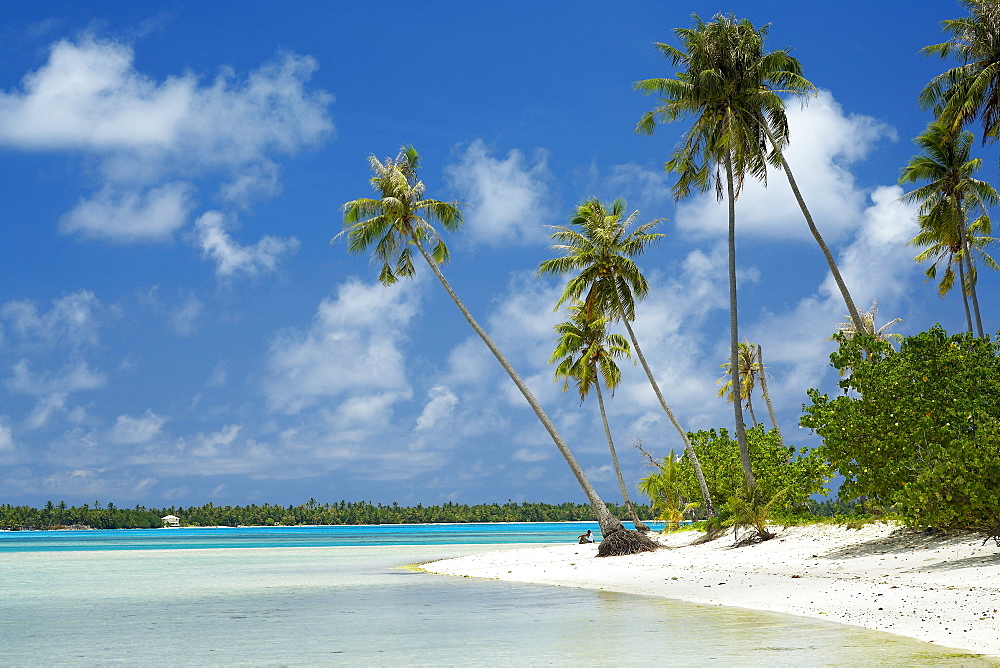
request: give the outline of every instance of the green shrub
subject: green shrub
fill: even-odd
[[[939,326],[904,340],[897,353],[890,344],[866,335],[839,337],[840,347],[831,357],[831,364],[845,376],[840,385],[845,393],[832,399],[812,389],[800,424],[815,431],[824,439],[820,451],[844,477],[840,498],[868,497],[873,503],[893,508],[908,524],[946,528],[966,528],[1000,534],[1000,405],[1000,347],[989,339],[963,334],[950,336]]]

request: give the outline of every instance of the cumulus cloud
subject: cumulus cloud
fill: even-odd
[[[7,452],[14,450],[14,444],[13,433],[11,427],[0,422],[0,453]]]
[[[79,232],[83,237],[122,242],[159,242],[170,238],[172,233],[185,225],[190,211],[193,207],[192,188],[189,184],[175,182],[147,189],[123,189],[112,186],[106,186],[94,196],[82,199],[73,210],[64,215],[60,221],[60,230],[66,233]]]
[[[415,431],[431,429],[439,422],[448,418],[452,415],[458,402],[458,397],[447,387],[441,385],[430,388],[428,400],[416,421]]]
[[[400,347],[405,327],[417,312],[415,281],[406,281],[389,289],[377,283],[371,285],[352,278],[340,286],[335,297],[321,301],[311,326],[305,331],[288,330],[280,334],[272,344],[268,361],[269,377],[264,386],[272,409],[284,413],[297,413],[318,403],[344,398],[345,417],[357,418],[368,413],[364,406],[373,401],[390,403],[410,396],[411,392],[407,379],[403,352]]]
[[[99,340],[99,330],[111,312],[91,291],[81,290],[53,300],[49,311],[41,311],[32,300],[11,301],[0,306],[0,318],[14,341],[30,346],[54,347],[59,346],[79,347],[96,345]]]
[[[281,257],[295,253],[299,247],[299,241],[294,237],[282,239],[266,235],[255,244],[250,246],[239,245],[227,232],[227,227],[233,226],[221,212],[211,211],[204,214],[196,221],[195,228],[198,244],[204,256],[216,261],[216,273],[218,277],[227,278],[242,274],[250,276],[274,271]]]
[[[211,81],[204,81],[192,71],[157,79],[136,69],[133,48],[119,42],[86,38],[76,41],[62,40],[51,46],[47,63],[24,76],[19,89],[0,92],[0,145],[28,151],[76,151],[95,157],[102,183],[95,194],[83,197],[74,209],[61,218],[62,232],[127,243],[166,240],[185,223],[196,202],[196,179],[216,179],[216,195],[233,207],[246,207],[251,201],[276,194],[280,189],[274,157],[317,145],[334,131],[327,111],[332,99],[326,92],[306,88],[317,64],[313,58],[284,52],[243,77],[226,67]]]
[[[448,184],[460,193],[461,200],[471,206],[466,213],[466,236],[475,243],[491,246],[530,244],[546,240],[549,232],[545,226],[547,218],[551,217],[548,183],[552,178],[547,166],[547,153],[538,149],[529,161],[520,150],[511,150],[504,159],[494,158],[483,140],[476,140],[467,147],[456,162],[444,167]]]
[[[119,415],[108,437],[110,442],[120,444],[139,444],[148,442],[158,436],[166,420],[162,417],[155,414],[151,410],[147,410],[142,416],[138,417],[123,414]]]
[[[856,184],[850,167],[865,156],[878,141],[896,139],[894,130],[870,117],[845,113],[829,92],[821,91],[805,108],[790,102],[787,112],[791,135],[786,157],[808,207],[820,230],[829,242],[845,238],[857,224],[865,206],[864,191]],[[768,174],[768,188],[754,180],[747,180],[737,202],[738,234],[769,239],[807,239],[811,237],[784,174],[771,169]],[[677,207],[676,220],[679,229],[693,238],[725,236],[728,224],[727,203],[718,201],[713,190],[681,202]]]

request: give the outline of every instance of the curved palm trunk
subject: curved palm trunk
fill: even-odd
[[[636,511],[630,499],[621,471],[616,451],[608,422],[602,393],[599,379],[596,380],[595,385],[604,431],[609,447],[614,467],[620,486],[624,501],[629,513],[633,520],[636,530],[645,532],[650,531],[649,527],[640,520]]]
[[[621,318],[624,324],[631,341],[633,348],[661,406],[670,421],[681,437],[686,453],[691,461],[696,474],[708,517],[716,517],[717,515],[700,463],[687,435],[666,403],[658,385],[644,356],[629,322],[627,318]]]
[[[960,291],[962,296],[962,301],[966,318],[968,333],[973,334],[973,326],[971,314],[969,306],[969,299],[965,276],[964,262],[959,258]]]
[[[599,546],[598,556],[608,556],[654,550],[658,547],[655,542],[636,532],[626,529],[618,519],[612,515],[598,495],[574,456],[537,400],[500,350],[468,310],[454,291],[437,265],[415,235],[411,233],[410,238],[457,307],[470,325],[487,346],[521,392],[563,456],[584,492],[594,512],[604,537]]]
[[[732,156],[727,153],[725,163],[727,182],[729,218],[728,243],[729,249],[728,258],[730,317],[730,350],[731,354],[730,368],[732,387],[736,389],[736,397],[740,395],[738,328],[735,235],[735,194],[733,182]],[[742,401],[737,400],[733,402],[734,409],[735,428],[745,480],[749,490],[753,491],[757,484],[751,466],[742,411]]]
[[[782,167],[793,193],[807,223],[809,229],[824,255],[832,275],[844,300],[850,316],[858,331],[864,331],[864,322],[857,308],[841,275],[830,250],[815,224],[783,153],[779,153]],[[773,147],[777,150],[778,146],[768,124],[760,118],[761,127],[766,134]]]
[[[768,390],[767,385],[765,368],[762,358],[762,349],[759,344],[757,347],[757,359],[761,369],[760,379],[762,391],[767,407],[770,418],[774,428],[778,435],[781,446],[785,448],[783,437],[776,419],[773,407]]]

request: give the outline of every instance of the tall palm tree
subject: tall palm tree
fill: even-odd
[[[978,238],[971,245],[968,238],[970,231],[973,237],[989,235],[991,225],[986,210],[1000,200],[994,186],[973,177],[981,165],[981,160],[969,158],[973,137],[970,131],[956,131],[946,122],[942,120],[931,123],[915,141],[924,152],[911,158],[901,174],[900,183],[925,183],[900,198],[904,201],[919,203],[921,233],[910,243],[932,247],[916,257],[921,262],[937,252],[930,250],[942,244],[948,245],[949,262],[939,290],[949,288],[954,281],[950,266],[951,256],[960,261],[962,293],[970,298],[978,337],[984,336],[976,286],[976,272],[973,262],[973,249],[988,242]],[[932,277],[936,274],[936,261],[927,274]],[[970,226],[969,215],[976,218]],[[987,265],[995,265],[990,257]]]
[[[921,92],[918,99],[923,109],[934,109],[937,117],[954,133],[980,117],[983,130],[982,143],[996,141],[1000,119],[1000,7],[995,0],[959,0],[969,12],[969,16],[942,22],[944,32],[952,36],[945,42],[925,47],[921,50],[926,56],[955,57],[961,64],[933,78]]]
[[[463,222],[458,203],[424,198],[425,186],[418,178],[419,156],[414,148],[407,146],[402,149],[395,159],[389,158],[383,162],[374,156],[368,158],[374,174],[371,183],[378,197],[352,200],[343,205],[344,229],[333,241],[346,233],[349,253],[362,253],[373,247],[374,258],[382,264],[378,280],[385,285],[391,285],[401,277],[411,277],[414,273],[411,248],[416,248],[467,321],[484,342],[521,392],[563,456],[588,499],[604,536],[598,555],[627,554],[655,549],[655,543],[639,533],[628,530],[613,516],[599,497],[574,456],[539,403],[496,345],[474,318],[447,281],[438,265],[449,258],[448,248],[431,222],[438,222],[447,231],[455,231]]]
[[[679,434],[698,477],[706,510],[711,518],[716,515],[709,490],[696,455],[684,430],[667,404],[646,360],[631,325],[635,317],[635,302],[648,295],[648,282],[632,260],[663,235],[651,232],[660,221],[652,221],[630,230],[638,214],[637,210],[625,218],[626,202],[618,197],[608,209],[598,198],[591,198],[580,204],[570,222],[571,227],[555,226],[552,238],[558,242],[553,248],[562,256],[541,262],[537,272],[542,275],[561,275],[578,271],[567,283],[556,308],[565,302],[583,299],[585,309],[623,323],[637,357],[665,414]]]
[[[657,123],[670,122],[696,113],[701,115],[700,128],[688,132],[686,146],[674,155],[706,153],[706,159],[689,170],[689,182],[677,184],[686,192],[693,186],[704,191],[714,179],[719,200],[724,196],[719,170],[726,164],[722,151],[708,159],[711,142],[724,142],[730,149],[740,145],[739,153],[749,149],[760,153],[748,160],[734,152],[729,157],[735,161],[737,184],[734,190],[737,197],[746,172],[767,182],[763,154],[770,147],[767,162],[783,171],[809,230],[819,247],[849,312],[858,326],[862,326],[860,314],[830,250],[814,221],[783,152],[788,140],[788,131],[781,94],[801,95],[815,91],[815,86],[801,76],[801,65],[786,49],[764,54],[763,46],[770,24],[757,30],[746,20],[737,21],[731,16],[717,15],[712,23],[706,24],[694,14],[696,26],[691,29],[675,29],[685,47],[684,51],[663,43],[654,44],[672,64],[686,67],[675,79],[655,78],[636,82],[635,88],[646,94],[660,94],[663,105],[642,116],[636,128],[639,134],[653,134]],[[667,170],[672,171],[679,165],[667,163]]]
[[[644,114],[637,127],[637,132],[652,133],[657,123],[694,117],[693,123],[664,167],[680,176],[673,189],[676,200],[688,196],[693,190],[704,191],[714,185],[718,199],[728,201],[729,235],[730,367],[733,385],[739,387],[738,305],[736,276],[735,203],[747,175],[766,183],[768,162],[777,167],[782,165],[780,148],[787,143],[788,128],[783,103],[776,91],[794,91],[807,88],[808,82],[801,78],[798,62],[782,50],[765,55],[763,47],[767,26],[758,31],[748,21],[718,14],[709,24],[694,15],[695,27],[674,29],[684,50],[662,43],[656,45],[673,65],[681,67],[676,79],[652,79],[638,82],[635,87],[647,93],[659,93],[662,103],[656,110]],[[751,491],[757,487],[750,462],[742,411],[742,402],[733,401],[735,427],[746,484]]]
[[[637,531],[649,531],[649,527],[641,521],[631,501],[621,470],[616,450],[608,422],[601,384],[613,392],[620,382],[622,376],[615,359],[630,356],[629,342],[619,334],[607,333],[608,319],[588,309],[579,301],[569,307],[570,319],[557,325],[555,329],[558,334],[557,346],[548,362],[558,362],[555,375],[563,380],[563,391],[567,390],[571,381],[575,383],[582,403],[593,387],[597,396],[604,431],[624,501]]]

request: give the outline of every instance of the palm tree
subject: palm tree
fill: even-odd
[[[939,290],[943,295],[954,284],[954,274],[951,270],[952,258],[959,260],[963,295],[970,298],[978,337],[984,336],[976,286],[976,272],[972,259],[972,250],[986,245],[991,227],[987,209],[1000,200],[996,191],[991,185],[974,177],[982,160],[969,158],[973,137],[970,131],[956,131],[943,120],[932,123],[915,141],[924,152],[910,159],[900,178],[900,183],[926,182],[900,198],[907,202],[919,202],[921,232],[909,243],[929,247],[917,257],[917,261],[923,261],[945,249],[948,262]],[[985,265],[993,267],[996,263],[983,252]],[[926,273],[933,278],[936,274],[937,260]],[[970,333],[972,329],[971,318],[967,318]],[[970,215],[976,218],[972,223],[968,223]],[[971,244],[968,238],[971,233],[974,240]]]
[[[969,16],[942,22],[944,32],[952,35],[948,41],[923,48],[922,53],[929,56],[936,55],[942,58],[954,57],[962,63],[946,71],[931,80],[919,95],[919,102],[924,109],[934,109],[937,117],[954,134],[980,117],[983,130],[982,143],[996,141],[1000,114],[1000,7],[995,0],[959,0],[969,12]]]
[[[873,300],[871,308],[862,314],[864,325],[860,333],[870,335],[881,341],[897,341],[903,338],[901,334],[895,333],[889,333],[887,330],[903,321],[901,318],[895,318],[885,323],[876,330],[875,325],[878,312],[877,300]],[[848,339],[852,338],[860,332],[855,327],[853,320],[846,318],[844,322],[838,325],[838,329],[836,334],[842,334]]]
[[[758,422],[755,416],[752,403],[752,394],[763,371],[757,359],[757,347],[747,340],[739,342],[738,360],[739,396],[750,414],[753,426],[757,426]],[[718,397],[726,397],[730,403],[736,400],[731,370],[731,362],[727,362],[720,366],[727,373],[716,382],[722,385],[718,391]]]
[[[559,335],[556,348],[548,362],[558,362],[555,376],[564,380],[563,391],[567,390],[571,380],[575,382],[582,404],[592,387],[596,392],[604,430],[615,470],[627,509],[638,531],[649,531],[649,527],[641,521],[631,501],[623,477],[607,417],[601,385],[602,378],[606,387],[613,392],[621,380],[621,372],[614,359],[630,356],[629,342],[619,334],[607,333],[608,319],[593,311],[589,312],[581,302],[577,302],[569,307],[571,319],[554,327]]]
[[[726,165],[725,148],[730,150],[738,181],[734,193],[737,197],[746,172],[766,182],[765,150],[770,146],[767,162],[782,169],[811,233],[820,249],[848,310],[858,326],[862,325],[860,315],[830,250],[814,221],[782,150],[788,141],[788,131],[781,94],[801,95],[815,91],[815,86],[801,76],[801,65],[786,49],[764,54],[763,46],[770,24],[757,30],[746,20],[737,21],[731,16],[717,15],[712,23],[706,25],[697,15],[693,15],[696,24],[694,29],[675,29],[687,51],[662,43],[654,44],[673,64],[687,67],[673,79],[655,78],[637,82],[633,87],[646,94],[660,94],[663,104],[656,109],[643,115],[635,130],[641,134],[653,134],[657,123],[670,122],[694,114],[700,114],[699,124],[686,135],[686,144],[675,156],[705,154],[705,160],[688,168],[677,169],[682,173],[681,191],[686,192],[693,186],[704,191],[714,180],[719,200],[723,197],[722,181],[718,171]],[[673,172],[680,164],[671,159],[665,167]],[[749,151],[750,155],[737,155]]]
[[[391,285],[401,277],[411,277],[414,273],[411,248],[416,248],[467,321],[484,342],[521,392],[563,456],[588,499],[604,536],[599,548],[599,556],[626,554],[656,549],[655,543],[639,533],[625,529],[619,520],[613,516],[599,497],[574,456],[539,403],[496,345],[474,318],[451,287],[438,266],[450,257],[443,239],[431,223],[438,221],[446,231],[456,231],[463,221],[458,203],[424,198],[425,186],[418,178],[419,156],[414,148],[407,146],[402,149],[395,159],[389,158],[383,162],[371,155],[369,161],[374,174],[371,183],[378,197],[352,200],[343,205],[344,229],[333,241],[346,233],[349,253],[362,253],[374,246],[373,257],[382,264],[378,280],[385,285]],[[424,244],[432,244],[430,252]]]
[[[969,305],[969,296],[975,285],[975,274],[971,281],[966,274],[963,249],[957,226],[947,226],[947,230],[933,227],[926,216],[919,216],[922,230],[907,244],[926,248],[913,258],[919,263],[929,260],[934,260],[924,273],[930,281],[937,278],[939,263],[945,267],[938,284],[938,292],[943,299],[954,286],[956,277],[953,264],[958,266],[958,276],[968,333],[974,333],[972,317]],[[996,239],[989,236],[991,222],[987,214],[983,214],[968,225],[965,231],[965,243],[974,257],[978,256],[983,265],[995,270],[1000,269],[1000,265],[984,249]],[[976,269],[973,264],[974,274]]]
[[[767,378],[766,367],[764,364],[762,356],[762,348],[758,343],[757,348],[756,359],[760,370],[759,379],[762,391],[772,424],[778,436],[779,441],[782,447],[784,447],[784,440],[778,424],[776,418],[767,385]]]
[[[659,93],[663,104],[654,111],[644,114],[637,127],[637,132],[652,133],[658,121],[669,122],[693,116],[695,120],[664,167],[680,176],[673,189],[675,199],[686,197],[694,190],[704,191],[713,185],[720,200],[725,196],[728,203],[729,235],[730,367],[733,385],[739,387],[739,348],[735,234],[735,203],[747,175],[766,183],[768,162],[781,166],[780,147],[787,142],[788,131],[783,102],[776,92],[804,89],[808,83],[799,74],[799,63],[782,51],[764,55],[763,42],[768,26],[758,31],[747,21],[719,14],[707,25],[695,14],[695,27],[674,29],[683,44],[684,50],[662,43],[656,45],[674,66],[682,67],[675,79],[652,79],[638,82],[635,87],[647,93]],[[735,427],[746,484],[750,490],[756,489],[756,480],[750,463],[741,402],[733,401]],[[772,149],[768,155],[767,145],[770,140]]]
[[[609,209],[595,197],[580,204],[570,222],[571,227],[555,226],[552,237],[559,243],[552,247],[562,255],[542,262],[537,272],[541,275],[563,275],[574,271],[579,272],[568,281],[556,308],[565,302],[583,299],[585,309],[623,323],[637,357],[663,410],[680,436],[698,477],[706,510],[711,518],[716,514],[706,482],[696,455],[684,430],[667,404],[647,362],[631,326],[635,316],[635,302],[648,295],[648,283],[632,259],[663,235],[651,232],[660,221],[651,221],[629,231],[638,214],[637,210],[623,220],[626,204],[622,198],[615,199]]]

